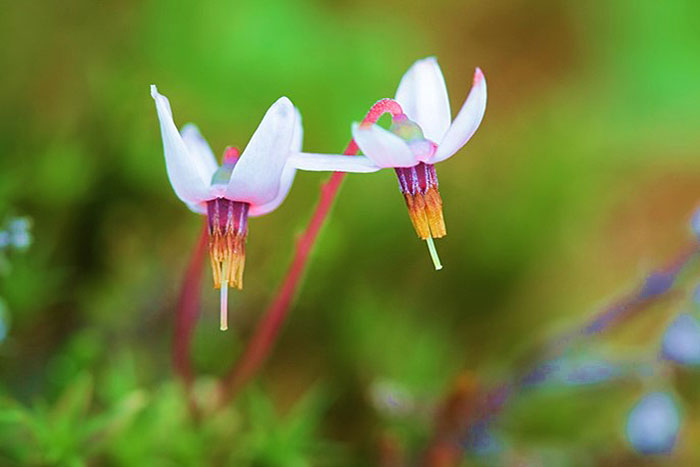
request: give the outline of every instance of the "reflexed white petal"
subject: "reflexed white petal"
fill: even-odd
[[[416,61],[408,71],[403,76],[397,90],[396,99],[402,107],[404,112],[409,118],[420,125],[426,138],[436,143],[442,140],[450,125],[451,113],[447,90],[442,73],[435,57],[430,57]]]
[[[302,170],[313,171],[332,171],[349,172],[366,173],[378,171],[380,168],[372,160],[365,156],[334,155],[330,154],[302,153],[295,153],[290,156],[289,163]]]
[[[280,181],[280,188],[275,198],[270,202],[260,205],[250,205],[249,214],[252,217],[262,216],[276,209],[284,200],[287,196],[291,188],[296,172],[296,168],[292,164],[288,162],[283,169]]]
[[[182,127],[180,133],[187,148],[195,163],[200,165],[200,171],[208,175],[209,181],[211,178],[218,167],[215,156],[207,142],[201,134],[198,128],[193,123],[188,123]]]
[[[438,148],[431,161],[433,163],[439,162],[448,158],[454,154],[465,145],[468,140],[473,136],[480,124],[484,115],[487,101],[487,90],[485,78],[481,70],[477,67],[474,77],[474,82],[471,90],[463,106],[442,141],[438,143]]]
[[[169,103],[166,97],[158,93],[156,86],[151,85],[151,94],[155,102],[161,129],[167,172],[172,186],[177,196],[184,202],[188,204],[195,204],[207,199],[207,193],[210,180],[197,163],[195,163],[174,123]]]
[[[248,202],[255,205],[261,205],[274,200],[279,190],[281,174],[290,151],[296,118],[296,113],[293,105],[287,97],[281,97],[268,110],[234,168],[232,175],[226,190],[226,197],[232,200]]]
[[[384,129],[377,125],[372,125],[369,127],[362,127],[356,123],[352,125],[352,133],[356,143],[365,155],[373,161],[378,166],[384,168],[407,167],[411,167],[420,162],[413,154],[406,142],[398,136]]]

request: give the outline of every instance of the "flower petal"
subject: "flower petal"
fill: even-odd
[[[474,77],[474,82],[471,90],[463,106],[439,145],[437,150],[431,161],[433,163],[439,162],[450,157],[463,147],[476,131],[480,124],[484,115],[487,101],[487,90],[485,78],[481,70],[477,67]]]
[[[297,107],[294,107],[295,119],[294,123],[293,134],[290,149],[293,152],[301,152],[303,143],[303,130],[302,119],[301,114]]]
[[[295,132],[294,139],[292,143],[292,152],[289,157],[288,164],[296,169],[300,169],[310,171],[331,171],[354,172],[373,172],[380,169],[371,160],[363,156],[334,155],[307,153],[302,153],[301,141],[296,142],[298,132]],[[301,122],[301,116],[298,116],[298,121]]]
[[[364,154],[373,161],[378,166],[383,168],[408,167],[414,166],[420,162],[414,155],[406,142],[398,136],[384,129],[377,125],[372,125],[369,127],[364,127],[354,123],[352,127],[352,134],[357,144]]]
[[[196,163],[200,165],[200,171],[209,174],[209,181],[218,167],[214,154],[207,142],[201,134],[196,125],[189,123],[182,127],[180,133],[185,144],[190,154]]]
[[[284,200],[287,196],[291,188],[296,172],[296,168],[288,159],[282,172],[280,180],[280,186],[276,197],[270,202],[260,205],[251,205],[249,212],[249,216],[256,217],[266,214],[276,209]],[[300,111],[295,107],[295,116],[294,133],[292,137],[291,148],[291,152],[296,152],[301,151],[303,139],[303,129]]]
[[[198,214],[207,215],[208,211],[206,202],[202,202],[198,204],[188,204],[187,207],[193,212]]]
[[[252,217],[256,217],[264,215],[271,212],[281,205],[281,204],[286,198],[291,188],[296,172],[294,165],[288,162],[285,166],[281,174],[279,191],[273,200],[261,205],[250,205],[249,214]]]
[[[194,161],[174,123],[168,99],[164,96],[159,94],[155,85],[151,85],[151,94],[155,102],[161,129],[167,171],[170,182],[177,196],[188,205],[199,203],[207,199],[210,176],[203,172],[201,166]]]
[[[420,125],[426,138],[436,143],[442,140],[450,125],[451,119],[451,113],[448,95],[443,75],[435,57],[429,57],[424,59],[416,61],[408,71],[403,76],[397,90],[396,99],[402,107],[405,114],[412,120]]]
[[[294,106],[288,98],[282,97],[269,108],[234,168],[226,190],[226,197],[232,200],[248,202],[254,205],[261,205],[274,200],[279,190],[282,171],[290,152],[296,117]]]
[[[290,157],[289,162],[297,168],[302,170],[313,171],[336,171],[345,172],[368,173],[378,171],[381,167],[377,166],[372,160],[365,156],[334,155],[330,154],[302,153],[293,153]]]

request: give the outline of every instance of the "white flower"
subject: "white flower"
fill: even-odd
[[[447,235],[442,210],[442,200],[438,191],[438,183],[434,165],[450,157],[460,150],[475,133],[481,122],[485,112],[487,97],[487,90],[484,76],[480,69],[476,69],[471,90],[457,116],[452,121],[448,96],[442,73],[436,59],[429,57],[418,61],[405,73],[398,87],[395,100],[403,109],[404,115],[395,115],[389,132],[378,125],[352,124],[352,135],[364,156],[331,155],[299,153],[292,156],[291,161],[298,168],[306,170],[328,170],[348,172],[373,172],[383,168],[392,168],[396,170],[401,190],[407,205],[412,223],[419,237],[426,240],[436,269],[442,268],[432,239]]]
[[[280,205],[288,193],[295,175],[295,168],[287,162],[290,154],[301,151],[303,133],[300,114],[287,97],[281,97],[269,108],[242,154],[234,163],[227,183],[212,183],[214,174],[225,165],[219,166],[211,149],[194,124],[186,124],[179,133],[174,123],[169,102],[166,97],[158,93],[156,86],[151,85],[151,94],[155,101],[162,133],[167,172],[176,195],[194,211],[202,214],[206,213],[206,202],[217,198],[221,198],[250,204],[249,216],[254,217],[269,213]]]
[[[429,57],[418,61],[405,73],[398,87],[395,99],[402,107],[406,116],[420,127],[425,140],[435,145],[431,150],[422,145],[413,145],[401,137],[376,125],[365,126],[354,123],[352,129],[353,136],[365,156],[354,156],[311,154],[306,153],[293,155],[292,160],[296,167],[305,170],[329,170],[351,172],[373,172],[383,168],[393,168],[412,167],[420,163],[434,164],[450,157],[462,148],[475,133],[481,122],[485,112],[487,97],[486,81],[482,72],[478,67],[475,71],[472,88],[456,118],[452,120],[447,91],[442,73],[435,57]]]
[[[162,134],[167,173],[176,195],[193,211],[208,216],[210,242],[209,247],[214,277],[215,287],[221,289],[221,328],[226,329],[227,286],[242,288],[242,277],[244,266],[248,216],[258,216],[266,214],[277,208],[287,196],[293,181],[296,169],[293,164],[288,163],[290,154],[301,152],[303,133],[300,114],[287,97],[281,97],[269,108],[240,157],[236,148],[227,148],[221,165],[217,164],[214,154],[196,126],[187,123],[179,133],[174,123],[170,104],[166,97],[158,93],[156,86],[151,85],[151,95],[155,101]]]

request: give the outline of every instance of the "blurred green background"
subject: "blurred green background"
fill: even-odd
[[[32,218],[34,242],[27,252],[10,254],[0,279],[0,293],[8,334],[0,344],[0,465],[376,465],[388,440],[409,458],[419,458],[431,435],[434,408],[462,374],[484,387],[508,378],[543,339],[580,322],[692,241],[688,221],[700,198],[700,4],[692,0],[536,1],[211,1],[40,1],[0,2],[0,220],[16,215]],[[392,97],[400,78],[414,60],[435,54],[445,75],[454,114],[466,97],[476,65],[485,70],[490,99],[482,126],[463,151],[437,168],[449,236],[437,243],[445,269],[435,273],[424,244],[415,237],[392,171],[348,176],[316,247],[296,302],[276,348],[261,373],[232,406],[208,412],[202,420],[192,420],[170,361],[175,304],[182,276],[202,221],[174,196],[166,175],[158,124],[148,85],[155,83],[171,101],[177,125],[195,121],[218,155],[228,145],[244,146],[270,103],[285,94],[303,111],[306,151],[333,153],[345,148],[351,128],[378,98]],[[700,451],[691,441],[700,431],[699,377],[690,370],[675,370],[661,378],[630,378],[605,384],[532,391],[513,401],[494,423],[506,447],[486,458],[467,452],[467,461],[492,465],[640,465],[624,438],[625,415],[649,385],[679,392],[685,408],[681,437],[672,456],[642,461],[652,464],[699,465]],[[232,293],[230,332],[218,331],[217,295],[205,270],[202,313],[195,340],[199,398],[211,400],[214,377],[223,373],[236,359],[289,264],[294,240],[308,220],[326,174],[300,172],[282,208],[250,223],[244,291]],[[587,348],[610,358],[634,358],[655,353],[664,324],[687,303],[682,296],[656,308],[631,330],[589,342]],[[695,286],[692,273],[680,285],[681,293]]]

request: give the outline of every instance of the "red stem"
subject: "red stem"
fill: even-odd
[[[203,265],[208,243],[208,228],[205,222],[186,271],[177,305],[175,331],[172,352],[173,364],[176,372],[183,380],[189,392],[193,377],[192,365],[189,357],[192,336],[199,313],[199,308]]]
[[[334,172],[328,181],[321,185],[319,201],[306,229],[298,241],[292,263],[278,292],[262,317],[243,355],[223,380],[224,401],[233,399],[246,382],[253,376],[270,353],[280,329],[287,315],[310,253],[318,234],[328,215],[345,175],[345,172]],[[363,126],[374,123],[385,113],[389,113],[396,117],[403,114],[400,104],[391,99],[383,99],[374,104],[362,122]],[[348,155],[356,155],[359,149],[352,139],[343,154]]]

